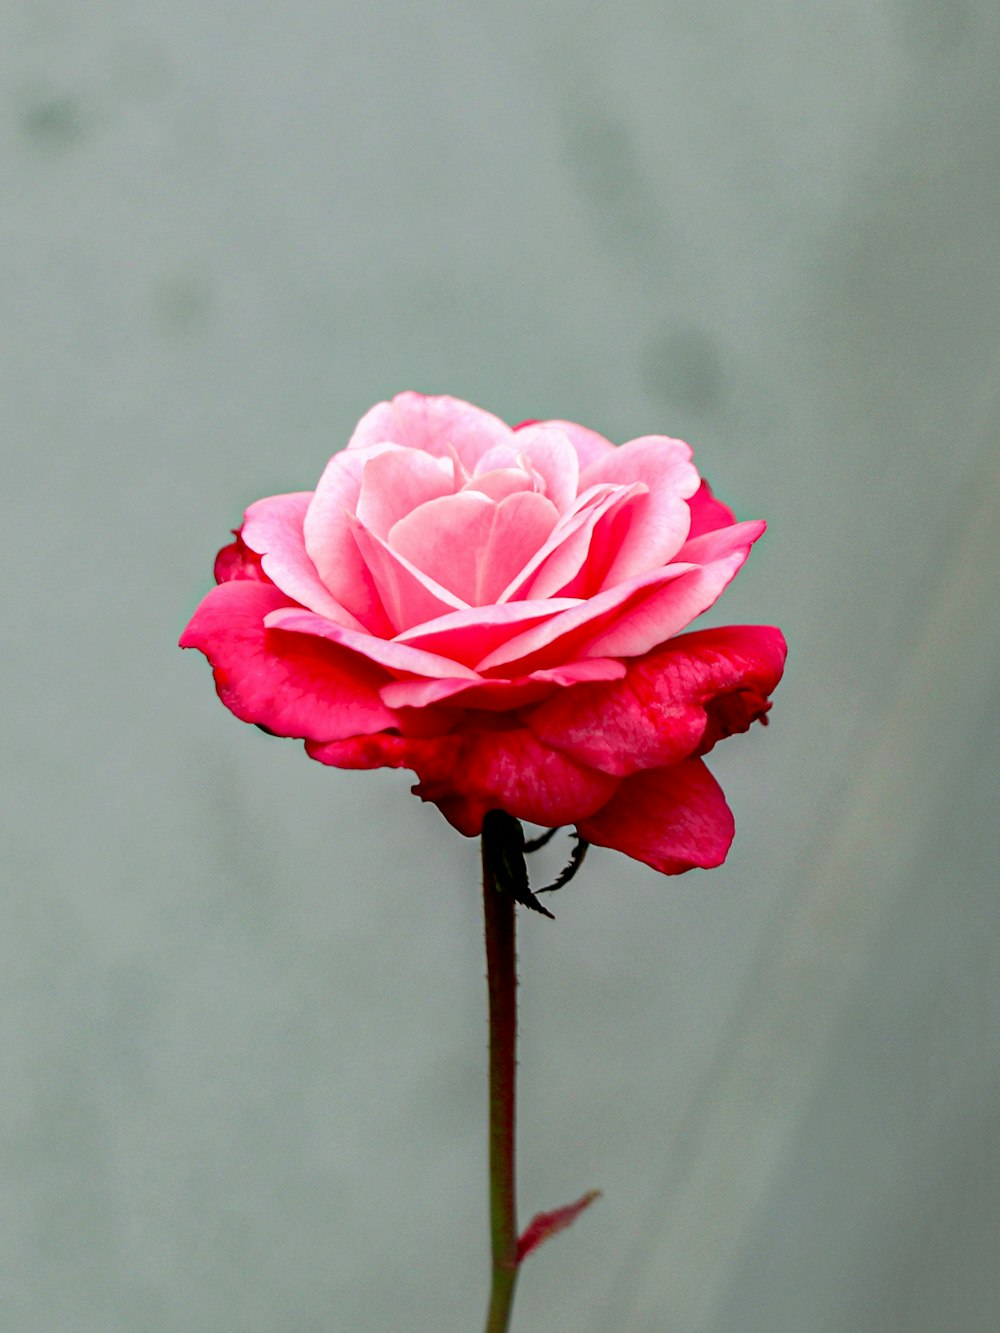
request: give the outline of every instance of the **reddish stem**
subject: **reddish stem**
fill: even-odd
[[[518,1232],[516,1210],[515,1158],[516,1004],[515,902],[502,862],[494,865],[486,836],[483,840],[483,891],[489,1013],[489,1159],[492,1278],[486,1333],[507,1333],[518,1270]]]

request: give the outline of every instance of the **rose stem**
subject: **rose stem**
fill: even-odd
[[[516,1002],[515,902],[501,858],[494,858],[497,843],[483,836],[483,889],[489,1011],[489,1158],[492,1276],[491,1292],[485,1333],[507,1333],[518,1270],[515,1166]]]

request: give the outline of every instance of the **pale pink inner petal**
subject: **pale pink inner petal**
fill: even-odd
[[[452,459],[453,471],[456,488],[463,486],[470,478],[470,471],[459,455],[454,445],[449,445],[448,456]]]
[[[246,512],[241,535],[246,546],[262,557],[261,565],[268,578],[290,598],[350,628],[359,629],[365,628],[329,591],[322,582],[304,546],[303,523],[313,493],[304,492],[265,498],[252,504]]]
[[[470,472],[480,457],[492,446],[510,440],[513,435],[511,428],[489,412],[449,396],[428,396],[409,391],[397,395],[389,402],[379,403],[369,410],[358,424],[348,444],[350,450],[388,441],[420,450],[438,457],[448,457],[452,446]]]
[[[578,497],[572,510],[562,516],[543,545],[500,595],[499,601],[544,597],[558,592],[573,579],[588,558],[593,530],[603,514],[627,498],[622,488],[610,486],[590,488]]]
[[[349,519],[359,551],[392,625],[389,636],[414,625],[435,619],[451,611],[465,609],[468,603],[435,580],[390,546],[386,540],[370,532],[352,515]]]
[[[603,457],[616,451],[616,446],[610,441],[591,429],[569,421],[554,419],[549,421],[535,422],[530,424],[558,428],[566,434],[576,451],[581,469],[585,468]]]
[[[579,479],[579,463],[575,449],[564,431],[549,425],[536,425],[523,428],[516,436],[519,453],[543,480],[545,494],[562,514],[570,509],[576,499]]]
[[[502,590],[545,541],[559,516],[553,504],[543,496],[530,492],[514,493],[497,504],[481,493],[466,491],[423,504],[393,527],[387,539],[394,550],[441,586],[447,588],[469,605],[480,606],[496,602]]]
[[[627,540],[632,526],[648,499],[648,492],[642,484],[620,491],[621,502],[602,514],[594,526],[586,561],[571,581],[561,589],[562,595],[589,598],[608,586],[614,586],[608,575],[623,545]]]
[[[305,516],[303,526],[305,548],[315,566],[320,579],[335,599],[345,607],[374,634],[393,633],[373,580],[358,549],[348,516],[353,513],[360,493],[363,470],[368,461],[393,446],[383,444],[369,449],[359,449],[351,453],[344,451],[333,456],[324,470]]]
[[[390,669],[421,676],[459,678],[475,681],[479,679],[476,672],[439,655],[393,641],[380,639],[372,635],[349,630],[337,625],[314,613],[294,608],[279,608],[264,616],[264,623],[269,628],[310,635],[332,641]]]
[[[536,599],[554,595],[584,599],[593,595],[604,586],[608,569],[615,557],[620,542],[625,539],[636,506],[643,499],[645,487],[639,484],[629,487],[594,487],[587,493],[594,497],[558,525],[545,547],[531,563],[531,579],[522,579],[514,594]]]
[[[453,458],[437,458],[412,448],[399,448],[385,451],[370,459],[364,466],[355,512],[359,520],[371,533],[384,538],[395,523],[424,502],[454,493],[456,488]]]
[[[493,471],[519,467],[517,446],[515,433],[511,432],[510,439],[494,444],[480,455],[472,471],[474,478]]]
[[[636,575],[666,564],[675,557],[687,536],[690,520],[688,500],[698,489],[701,480],[691,460],[692,450],[684,442],[661,436],[649,436],[630,441],[584,470],[581,485],[608,483],[623,485],[642,483],[648,488],[648,499],[635,509],[629,529],[621,534],[621,545],[606,574],[603,586],[612,586]]]
[[[509,495],[535,489],[533,476],[521,467],[503,467],[479,474],[466,483],[462,490],[478,492],[497,502],[501,501]]]

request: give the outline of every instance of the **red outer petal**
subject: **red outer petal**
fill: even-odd
[[[339,646],[311,636],[266,629],[263,620],[269,612],[289,605],[287,597],[272,585],[240,578],[220,584],[203,599],[180,639],[180,646],[200,649],[212,664],[219,698],[238,717],[280,735],[326,740],[379,730],[397,723],[396,715],[382,703],[377,690],[389,679],[388,673]]]
[[[214,566],[214,576],[217,584],[238,580],[247,580],[271,583],[263,570],[260,556],[249,548],[242,539],[241,530],[234,530],[235,541],[221,549],[217,554]]]
[[[380,734],[320,745],[307,742],[307,751],[318,761],[346,768],[404,767],[414,770],[422,781],[413,790],[423,799],[437,804],[447,819],[465,836],[479,836],[485,814],[492,809],[502,809],[518,818],[548,826],[572,823],[602,808],[619,786],[615,778],[589,770],[543,745],[524,728],[494,729],[485,726],[434,737],[410,737]]]
[[[638,773],[624,780],[613,799],[595,815],[577,823],[578,832],[586,841],[623,852],[665,874],[678,874],[695,867],[710,868],[720,865],[725,859],[734,835],[734,821],[720,787],[700,759],[691,759],[674,766]]]
[[[689,540],[708,532],[734,524],[737,520],[735,515],[729,507],[715,497],[707,481],[703,479],[699,489],[688,501],[691,513],[691,524],[688,536]]]
[[[350,770],[370,770],[382,767],[411,769],[415,771],[445,773],[455,768],[458,758],[462,738],[457,734],[423,737],[382,732],[370,735],[357,736],[330,742],[306,741],[306,752],[315,760],[328,765]]]
[[[591,767],[619,776],[676,763],[694,753],[705,753],[721,738],[746,729],[769,709],[768,697],[782,676],[786,652],[785,638],[777,628],[764,626],[735,626],[680,635],[659,649],[629,664],[624,680],[582,684],[555,694],[524,716],[528,726],[546,744]]]

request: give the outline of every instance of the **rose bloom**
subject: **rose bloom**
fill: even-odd
[[[543,826],[574,825],[582,839],[622,851],[666,874],[721,864],[733,837],[733,816],[701,757],[720,740],[764,718],[784,664],[786,645],[779,629],[751,625],[679,633],[716,601],[766,527],[763,521],[738,522],[698,476],[688,444],[663,436],[644,436],[617,447],[594,431],[566,421],[529,422],[515,428],[463,401],[406,392],[369,410],[312,491],[269,497],[250,505],[235,541],[218,552],[215,587],[201,602],[180,640],[209,658],[220,698],[235,715],[276,735],[303,738],[312,758],[342,768],[403,767],[418,774],[414,793],[436,804],[455,829],[474,837],[493,808]]]

